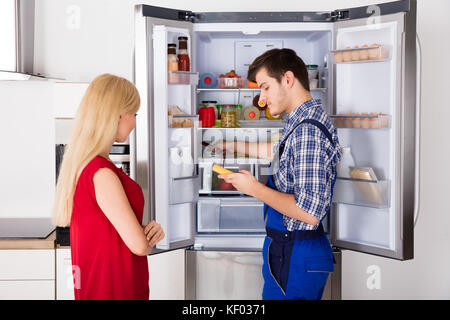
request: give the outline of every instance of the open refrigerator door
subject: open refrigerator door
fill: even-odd
[[[194,225],[196,205],[200,183],[193,160],[196,152],[196,135],[198,124],[198,117],[195,112],[195,93],[199,74],[190,71],[170,71],[168,61],[168,44],[179,44],[180,39],[186,42],[188,55],[192,56],[192,23],[181,18],[183,11],[145,6],[136,6],[136,68],[135,73],[136,85],[141,94],[142,104],[137,121],[136,130],[136,180],[142,187],[145,196],[144,223],[154,219],[161,224],[166,236],[155,246],[158,252],[191,246],[194,242]],[[144,11],[149,9],[156,10],[152,14],[163,18],[155,18]]]
[[[336,22],[334,48],[330,53],[330,60],[334,65],[334,113],[331,117],[338,131],[341,146],[350,151],[355,160],[342,162],[338,170],[338,178],[335,185],[331,220],[332,230],[332,243],[339,248],[354,250],[402,260],[413,259],[413,241],[415,122],[415,33],[415,5],[413,1],[407,12],[399,12],[386,15],[378,8],[379,15],[374,17]],[[389,4],[404,7],[405,1]],[[367,7],[376,10],[377,6]]]

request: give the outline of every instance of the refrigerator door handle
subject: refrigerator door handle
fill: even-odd
[[[415,169],[415,190],[414,213],[414,227],[415,227],[419,217],[420,209],[420,152],[421,146],[420,142],[421,124],[421,94],[422,88],[421,83],[422,61],[422,52],[421,43],[417,34],[416,37],[416,43],[417,65],[416,82],[417,80],[416,89],[416,132],[415,136],[416,140]]]

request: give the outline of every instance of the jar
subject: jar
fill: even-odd
[[[318,69],[318,65],[306,65],[307,70],[309,79],[319,79],[318,74],[319,73]]]
[[[168,44],[168,71],[178,71],[178,59],[176,53],[176,44]],[[178,74],[170,72],[168,74],[168,82],[171,83],[178,83]]]
[[[179,42],[178,53],[178,70],[181,71],[190,71],[190,59],[189,59],[187,43],[188,37],[178,37]]]
[[[226,128],[234,128],[236,125],[236,110],[235,105],[222,105],[221,120],[221,127]]]

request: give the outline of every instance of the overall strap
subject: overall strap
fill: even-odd
[[[280,158],[281,156],[284,151],[286,141],[289,136],[301,125],[305,123],[308,123],[313,125],[319,128],[322,132],[328,139],[330,141],[331,145],[335,146],[334,142],[333,141],[332,136],[328,129],[320,122],[314,119],[306,119],[301,122],[292,130],[289,133],[280,145],[279,148],[279,154]]]
[[[284,151],[285,144],[287,139],[295,130],[299,126],[304,123],[308,123],[314,125],[320,129],[334,147],[335,145],[333,141],[332,136],[328,129],[320,122],[314,119],[304,119],[304,120],[300,122],[297,126],[292,129],[279,146],[279,152],[278,150],[279,158],[281,158],[281,156]],[[264,214],[265,224],[267,221],[267,212],[269,207],[265,204],[264,207]],[[275,187],[274,183],[272,179],[273,175],[270,175],[268,181],[271,187]],[[335,180],[332,183],[332,188],[333,188]]]

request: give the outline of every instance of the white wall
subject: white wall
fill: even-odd
[[[446,164],[450,158],[450,145],[446,139],[450,109],[448,105],[448,91],[450,69],[447,56],[450,51],[449,40],[444,40],[450,30],[450,22],[447,17],[450,7],[450,0],[418,0],[418,34],[421,40],[423,52],[421,154],[420,215],[415,231],[415,257],[413,261],[401,262],[347,251],[343,251],[343,299],[450,299],[450,251],[447,246],[450,242],[450,206],[446,200],[449,190],[450,172]],[[323,11],[390,1],[350,0],[294,1],[290,0],[247,2],[237,0],[219,1],[198,0],[189,2],[170,0],[147,1],[129,0],[36,0],[35,72],[55,77],[61,77],[74,81],[89,81],[99,74],[107,72],[131,78],[133,55],[133,4],[140,3],[196,11],[274,11]],[[372,276],[366,272],[371,265],[380,272],[380,289],[368,289],[367,282]],[[80,20],[76,19],[78,9]]]
[[[52,86],[50,82],[29,80],[30,81],[0,81],[0,95],[1,99],[0,108],[4,109],[0,118],[0,134],[1,140],[0,163],[0,218],[44,218],[51,217],[55,188],[55,172],[54,161],[55,157],[54,128],[52,96]]]

